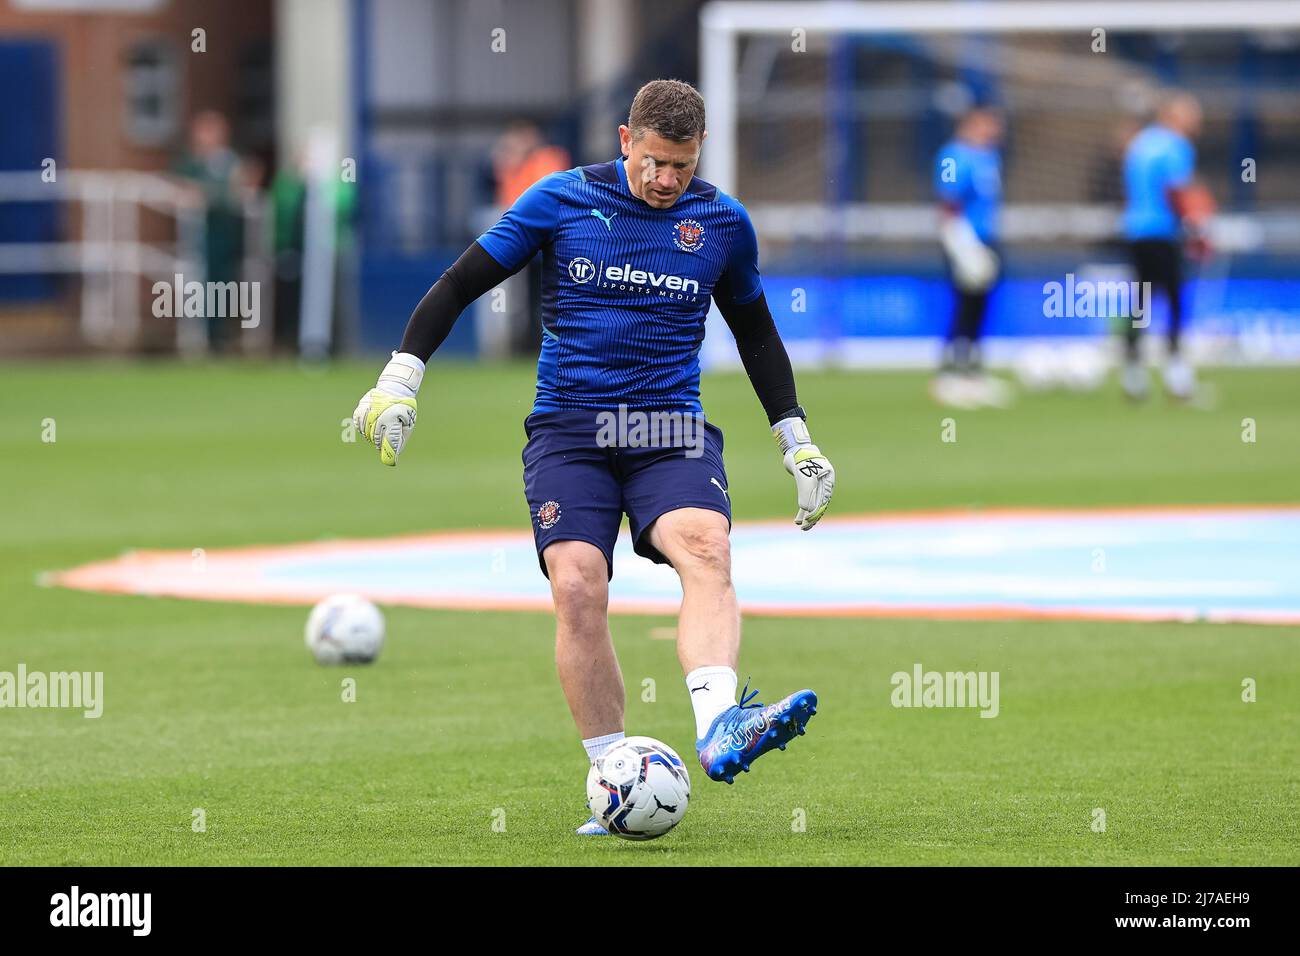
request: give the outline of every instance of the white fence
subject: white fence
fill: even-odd
[[[39,172],[0,172],[0,204],[60,203],[59,238],[48,242],[0,243],[0,274],[73,274],[80,278],[79,332],[87,344],[108,349],[129,350],[138,344],[144,319],[152,310],[141,294],[143,282],[204,281],[206,207],[200,193],[165,175],[130,171],[61,170],[49,181]],[[270,315],[271,273],[267,204],[261,196],[243,200],[244,243],[242,280],[262,283],[264,312]],[[204,354],[209,343],[203,317],[176,317],[176,349],[184,355]],[[141,222],[147,212],[162,216],[162,232],[172,238],[147,240]],[[258,348],[269,345],[269,323],[243,346]]]

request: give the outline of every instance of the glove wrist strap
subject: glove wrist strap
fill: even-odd
[[[419,391],[426,364],[413,354],[393,352],[391,359],[380,374],[376,387],[381,391],[401,398],[414,398]]]
[[[783,455],[799,446],[812,444],[810,434],[805,421],[800,417],[788,417],[781,420],[772,425],[772,432],[780,447]]]

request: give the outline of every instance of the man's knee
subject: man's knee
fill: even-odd
[[[728,531],[722,523],[707,520],[676,523],[667,534],[669,546],[668,556],[681,576],[706,577],[726,583],[730,582],[731,558]]]
[[[592,544],[578,541],[561,541],[549,546],[544,553],[553,596],[557,611],[567,615],[598,611],[603,612],[608,603],[608,566],[603,553]]]

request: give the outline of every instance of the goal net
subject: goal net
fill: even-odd
[[[700,173],[745,201],[759,232],[768,297],[796,361],[929,365],[949,319],[950,295],[939,249],[933,183],[937,156],[961,115],[975,105],[992,105],[1004,115],[1002,234],[1006,272],[990,303],[988,357],[997,364],[1044,340],[1102,340],[1114,315],[1044,315],[1045,283],[1129,277],[1119,227],[1122,151],[1170,89],[1186,90],[1200,98],[1206,119],[1198,143],[1198,176],[1217,201],[1212,235],[1218,254],[1188,275],[1190,341],[1202,361],[1300,360],[1300,34],[1300,4],[1268,0],[1102,3],[958,0],[950,3],[710,3],[701,12],[702,75],[711,128]],[[723,337],[710,359],[724,362],[728,344]]]

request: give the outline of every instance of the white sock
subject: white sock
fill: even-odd
[[[594,764],[597,758],[603,754],[612,744],[625,738],[625,733],[621,731],[583,740],[582,743],[591,763]]]
[[[737,675],[731,667],[717,665],[697,668],[685,677],[695,715],[697,739],[702,739],[717,716],[736,704]]]

